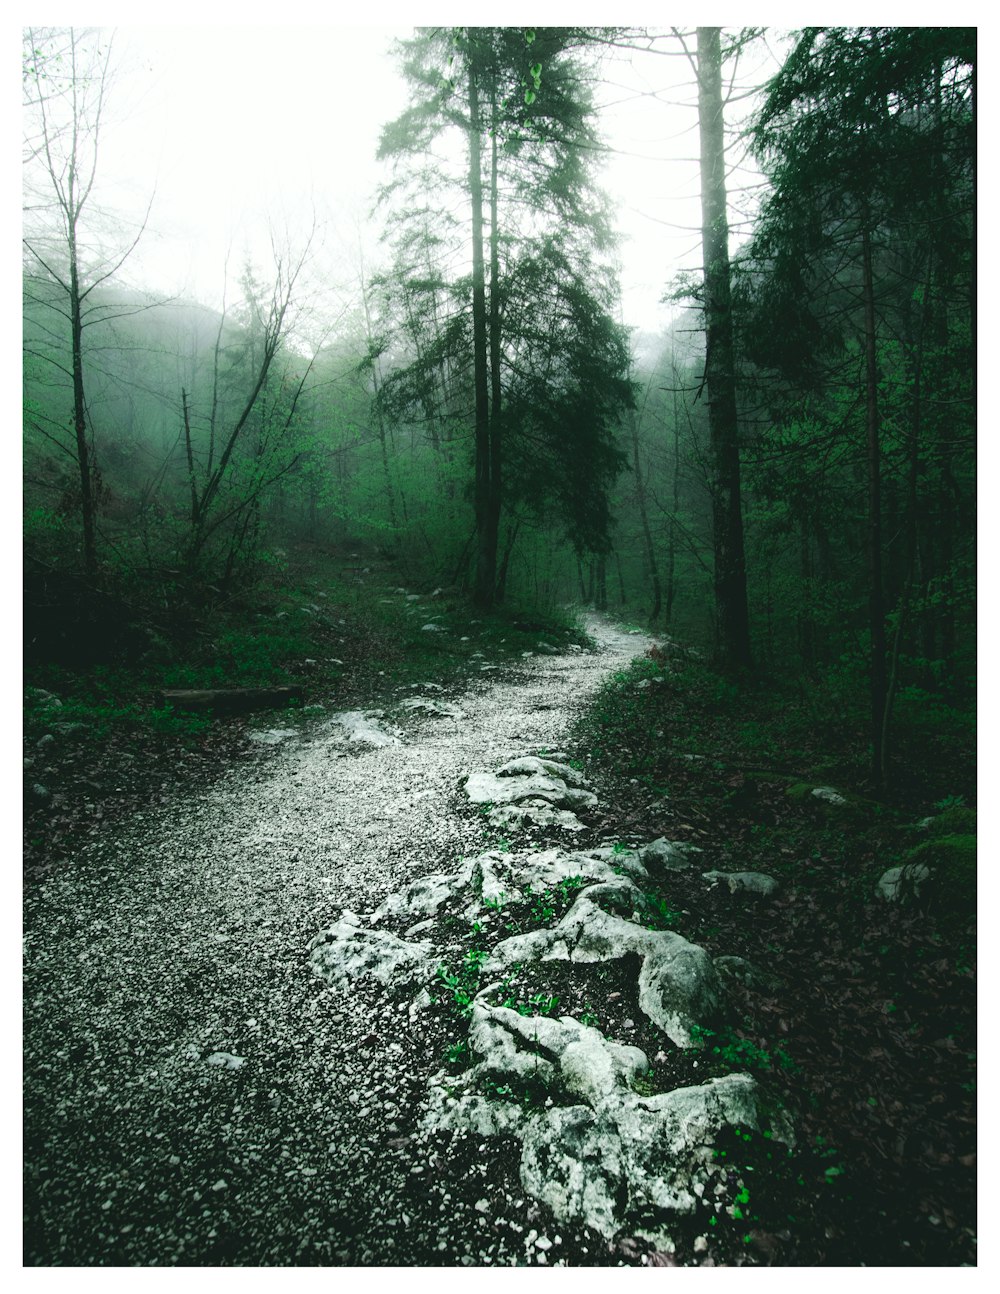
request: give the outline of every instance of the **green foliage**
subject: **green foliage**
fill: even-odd
[[[488,956],[488,951],[480,949],[470,949],[456,970],[450,970],[444,965],[440,965],[437,970],[437,976],[449,991],[451,1004],[463,1017],[471,1014],[472,1003],[479,986],[482,966]]]
[[[783,1048],[777,1047],[770,1052],[756,1044],[752,1040],[739,1036],[728,1028],[717,1031],[709,1028],[696,1025],[691,1027],[692,1046],[699,1051],[704,1051],[727,1069],[759,1070],[765,1072],[778,1069],[795,1073],[798,1067]]]

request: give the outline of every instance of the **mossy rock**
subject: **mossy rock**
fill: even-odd
[[[948,917],[965,918],[972,916],[976,908],[976,881],[977,837],[971,834],[954,834],[931,839],[909,852],[905,861],[907,865],[921,864],[929,869],[930,875],[921,898],[931,910]]]
[[[952,807],[931,820],[927,827],[927,833],[934,839],[955,836],[976,836],[977,815],[976,810],[963,807]]]
[[[812,782],[798,782],[786,787],[786,794],[790,800],[826,818],[861,821],[879,812],[881,808],[877,803],[849,794],[829,785]]]

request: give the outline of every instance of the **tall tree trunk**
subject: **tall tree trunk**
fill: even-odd
[[[627,605],[627,597],[620,555],[616,548],[614,554],[618,579],[620,596],[620,603],[623,608]]]
[[[876,786],[882,786],[887,753],[883,749],[882,733],[887,691],[885,614],[881,551],[882,541],[880,439],[876,334],[871,233],[866,219],[862,232],[862,265],[865,342],[867,467],[868,471],[868,539],[870,656],[870,679],[872,762],[871,773]]]
[[[483,233],[483,193],[481,163],[481,124],[475,35],[469,30],[469,187],[472,211],[472,299],[475,412],[475,511],[477,534],[477,556],[474,601],[479,608],[488,609],[493,603],[496,572],[496,544],[491,542],[491,459],[486,296]]]
[[[706,379],[713,472],[713,508],[716,614],[720,663],[732,673],[750,667],[751,661],[742,516],[730,279],[721,68],[720,28],[700,26],[697,31],[702,228],[706,330]]]
[[[606,556],[602,554],[596,560],[596,608],[602,612],[607,610]]]
[[[665,626],[668,630],[672,622],[672,610],[675,598],[675,574],[677,539],[677,520],[680,504],[680,445],[678,403],[678,392],[679,376],[673,353],[671,358],[674,453],[672,489],[672,509],[669,528],[666,581],[666,597],[664,615]]]
[[[506,585],[510,561],[521,522],[517,521],[513,526],[508,526],[507,540],[502,559],[499,566],[496,584],[495,601],[498,605],[505,600]],[[537,591],[537,573],[536,575],[536,593]]]
[[[492,555],[492,565],[496,569],[502,501],[502,416],[500,290],[498,212],[498,143],[496,87],[494,82],[491,86],[490,109],[490,275],[489,298],[489,347],[491,392],[490,415],[490,484],[488,518],[488,540]],[[497,578],[498,600],[502,598],[510,549],[509,545],[504,560],[503,576]]]
[[[82,301],[80,285],[75,226],[71,222],[68,241],[70,284],[69,300],[70,312],[72,359],[73,411],[76,454],[80,481],[81,513],[85,575],[90,579],[96,577],[97,569],[94,484],[92,456],[88,439],[82,353]]]
[[[630,417],[633,458],[633,466],[636,483],[636,494],[644,540],[645,555],[651,581],[653,597],[649,620],[652,626],[657,622],[661,609],[661,588],[659,572],[647,509],[645,485],[641,467],[638,428],[638,420],[633,412]]]
[[[383,472],[383,477],[392,532],[392,546],[396,549],[399,539],[399,531],[395,495],[389,461],[385,423],[379,397],[378,358],[372,357],[372,380],[373,392],[372,407],[375,415]],[[370,352],[374,343],[368,287],[362,260],[360,272],[360,283],[366,326],[366,341]]]

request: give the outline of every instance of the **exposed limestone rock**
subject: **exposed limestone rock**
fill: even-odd
[[[547,801],[539,799],[525,801],[515,805],[501,805],[490,811],[489,820],[494,826],[512,832],[516,832],[532,828],[555,828],[567,831],[579,831],[584,829],[584,825],[571,810],[552,808]]]
[[[297,729],[270,729],[266,730],[249,731],[247,735],[250,740],[260,744],[271,745],[279,744],[289,738],[297,735]]]
[[[648,867],[657,867],[674,871],[687,870],[695,864],[695,856],[703,851],[698,847],[685,842],[673,842],[661,837],[645,846],[639,851],[642,862]]]
[[[760,1130],[764,1121],[757,1085],[749,1075],[737,1074],[651,1097],[639,1096],[633,1086],[649,1065],[643,1051],[619,1045],[572,1018],[523,1017],[508,1009],[486,1005],[481,998],[474,1004],[470,1044],[480,1061],[456,1081],[440,1074],[432,1085],[425,1128],[475,1131],[480,1136],[515,1136],[522,1141],[520,1176],[525,1189],[552,1209],[559,1221],[584,1223],[610,1238],[626,1228],[670,1247],[669,1214],[694,1210],[698,1181],[704,1182],[712,1144],[725,1125]],[[531,1107],[484,1097],[479,1090],[483,1079],[504,1080],[513,1088],[528,1083],[552,1094],[547,1104]],[[778,1122],[776,1134],[791,1142],[790,1127]]]
[[[466,794],[473,803],[516,804],[529,799],[540,799],[555,807],[568,808],[589,807],[597,803],[597,797],[590,791],[571,787],[561,777],[538,773],[517,776],[512,774],[498,775],[485,772],[475,772],[468,777],[465,784]]]
[[[433,873],[414,882],[403,891],[393,894],[371,915],[370,922],[374,925],[387,916],[407,915],[433,917],[444,903],[454,898],[467,895],[469,899],[499,901],[513,890],[513,882],[501,852],[489,852],[462,861],[457,871],[450,873]]]
[[[373,747],[397,746],[401,744],[399,735],[390,731],[375,720],[382,719],[382,711],[363,712],[357,711],[335,713],[331,718],[331,724],[345,732],[349,743]]]
[[[619,880],[617,869],[637,879],[645,878],[646,873],[636,851],[616,852],[610,848],[568,852],[554,847],[546,850],[511,853],[491,851],[463,860],[456,871],[449,873],[433,873],[414,882],[403,891],[391,895],[368,919],[373,926],[387,917],[433,918],[444,903],[455,900],[467,905],[467,916],[472,917],[482,914],[487,900],[494,905],[521,893],[529,885],[537,889],[549,889],[570,878],[581,877],[590,882],[606,882]],[[406,934],[430,928],[431,921],[421,921]]]
[[[381,931],[372,931],[341,919],[338,923],[316,935],[309,944],[311,965],[316,974],[338,986],[342,986],[359,977],[370,977],[388,986],[399,986],[417,981],[432,975],[437,959],[430,944],[422,941],[410,942]]]
[[[552,886],[569,877],[582,876],[589,880],[614,883],[622,873],[635,880],[645,879],[648,875],[637,850],[616,851],[613,847],[598,847],[593,849],[567,852],[557,848],[517,856],[519,870],[535,884]]]
[[[692,1030],[694,1025],[705,1025],[719,1012],[722,991],[711,958],[704,950],[671,931],[648,930],[606,910],[597,900],[639,907],[642,893],[631,882],[621,877],[616,883],[596,885],[581,894],[557,926],[506,939],[496,946],[486,964],[486,970],[499,970],[518,961],[561,960],[580,962],[614,960],[633,953],[643,958],[638,983],[640,1009],[680,1047],[696,1045]]]
[[[497,770],[497,777],[549,776],[560,779],[570,787],[586,788],[589,784],[582,774],[567,763],[559,761],[550,756],[524,755],[508,761]]]
[[[668,1215],[694,1211],[697,1199],[693,1186],[706,1180],[712,1144],[726,1126],[758,1130],[762,1123],[757,1085],[749,1075],[735,1074],[648,1098],[625,1095],[603,1101],[594,1112],[582,1107],[557,1108],[525,1130],[520,1173],[525,1189],[549,1206],[561,1221],[579,1221],[611,1238],[634,1218],[629,1229],[653,1239],[665,1250],[673,1248]],[[650,1226],[650,1215],[667,1215],[661,1223]]]
[[[921,888],[931,879],[931,871],[927,866],[918,863],[892,867],[882,874],[877,885],[877,892],[882,899],[889,902],[902,902],[919,897]]]
[[[766,874],[755,872],[727,872],[714,870],[702,873],[702,878],[710,882],[714,885],[722,882],[726,883],[731,894],[744,893],[768,896],[777,891],[779,883],[776,879]]]
[[[412,697],[401,702],[401,708],[412,710],[419,710],[433,716],[447,717],[457,719],[464,718],[463,713],[458,707],[443,701],[438,701],[423,697]]]
[[[811,794],[815,798],[831,804],[839,805],[847,803],[847,799],[833,788],[829,787],[817,787],[812,789]]]

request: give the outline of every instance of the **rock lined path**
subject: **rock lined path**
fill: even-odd
[[[412,710],[403,742],[375,748],[350,743],[343,726],[322,721],[238,768],[200,797],[179,799],[117,828],[26,894],[26,1263],[30,1265],[258,1265],[524,1262],[538,1211],[516,1191],[516,1177],[475,1137],[434,1142],[418,1132],[428,1076],[439,1067],[407,1005],[377,992],[333,992],[309,970],[308,944],[346,908],[367,912],[420,875],[449,868],[483,847],[483,826],[456,811],[459,781],[472,770],[489,770],[529,747],[558,746],[571,715],[607,675],[648,646],[644,640],[595,623],[598,653],[533,657],[519,680],[485,684],[451,700],[463,715]],[[501,1191],[508,1217],[482,1208],[479,1179]]]

